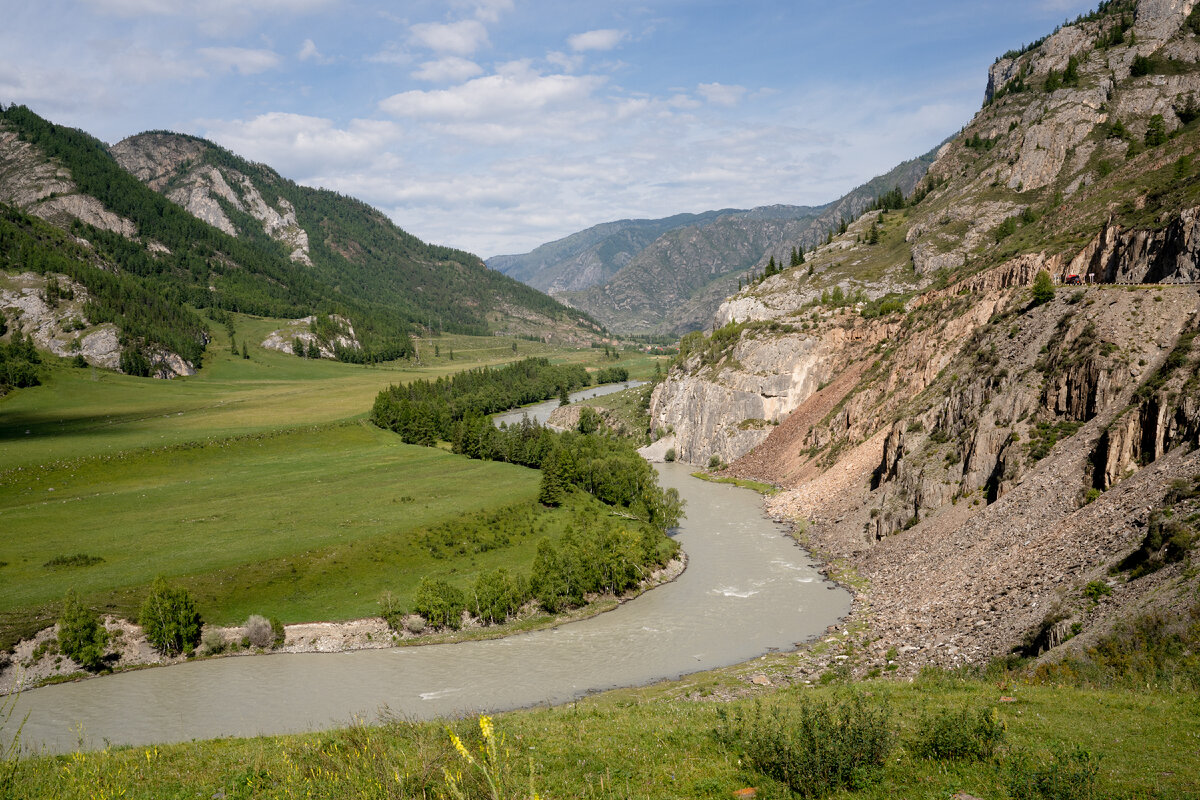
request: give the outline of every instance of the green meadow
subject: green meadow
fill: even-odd
[[[432,526],[467,515],[535,503],[541,473],[512,465],[475,461],[439,450],[412,446],[364,421],[376,394],[388,385],[536,355],[602,367],[601,351],[568,349],[519,339],[445,335],[420,342],[421,361],[367,366],[304,359],[251,346],[249,360],[232,353],[225,331],[219,330],[197,375],[168,381],[133,378],[94,368],[76,369],[61,363],[43,364],[43,385],[0,397],[0,629],[0,648],[52,623],[64,593],[74,587],[87,602],[109,612],[133,618],[149,583],[159,574],[185,586],[196,596],[205,621],[232,625],[257,612],[289,622],[348,619],[376,614],[378,594],[385,589],[404,599],[423,575],[441,575],[464,585],[480,571],[502,565],[525,567],[532,558],[537,539],[517,536],[504,548],[435,559],[419,540]],[[234,341],[260,342],[280,321],[237,316]],[[552,537],[564,527],[569,511],[543,512],[542,533]],[[46,566],[80,554],[89,558],[74,566]],[[650,360],[631,353],[643,374],[653,370]]]

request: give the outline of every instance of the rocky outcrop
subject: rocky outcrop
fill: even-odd
[[[1107,224],[1089,245],[1070,261],[1062,275],[1077,274],[1105,283],[1194,283],[1200,281],[1200,206],[1183,210],[1162,230],[1127,230],[1115,224]]]
[[[226,212],[223,203],[258,220],[266,235],[291,247],[291,260],[311,266],[308,233],[299,225],[294,208],[286,198],[277,197],[274,206],[267,202],[259,188],[249,176],[228,166],[207,163],[206,158],[213,149],[212,145],[193,138],[171,134],[143,134],[123,140],[109,149],[121,166],[153,189],[162,193],[200,219],[231,235],[238,236],[238,231]]]
[[[0,312],[7,318],[9,326],[31,337],[37,347],[60,357],[71,358],[80,355],[92,366],[118,370],[120,365],[121,345],[118,327],[111,323],[91,324],[85,315],[89,296],[86,288],[63,275],[39,275],[29,272],[13,276],[0,271]],[[196,367],[175,353],[160,347],[145,352],[154,377],[166,379],[195,374]],[[57,286],[57,291],[49,294],[47,287],[53,281]]]
[[[37,347],[60,357],[83,356],[90,365],[111,369],[118,369],[120,354],[119,334],[114,324],[90,325],[84,310],[89,297],[85,287],[61,275],[43,276],[28,272],[10,276],[0,271],[0,310],[11,328],[18,328],[26,335],[31,337]],[[48,281],[55,281],[61,291],[48,300],[46,289]]]
[[[260,345],[265,348],[288,353],[293,353],[297,339],[306,350],[315,343],[320,358],[334,359],[339,349],[350,350],[362,349],[350,320],[338,315],[331,315],[327,318],[331,324],[328,331],[318,330],[316,315],[289,321],[286,327],[272,332]]]
[[[136,226],[130,221],[110,211],[97,199],[79,192],[68,171],[53,164],[32,145],[21,140],[17,134],[0,124],[0,202],[11,204],[31,214],[64,227],[76,219],[101,229],[118,233],[129,238],[137,235]]]

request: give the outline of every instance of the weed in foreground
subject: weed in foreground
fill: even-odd
[[[830,702],[804,700],[794,708],[767,708],[757,702],[751,711],[717,709],[722,722],[714,734],[722,744],[738,753],[756,770],[784,784],[802,797],[820,797],[841,789],[859,790],[880,780],[884,764],[895,740],[889,724],[890,712],[885,705],[869,706],[856,694]]]
[[[1015,800],[1090,800],[1097,796],[1096,781],[1099,770],[1099,759],[1086,749],[1077,748],[1069,752],[1055,751],[1049,761],[1038,761],[1027,753],[1019,753],[1009,763],[1007,769],[1007,785],[1009,796]]]
[[[21,766],[20,756],[21,746],[20,742],[21,732],[27,717],[22,718],[13,729],[13,715],[20,692],[18,691],[0,698],[0,800],[15,800],[18,796],[16,792],[18,772]]]
[[[994,707],[974,710],[963,708],[956,711],[947,710],[932,714],[923,714],[916,725],[915,736],[911,746],[912,751],[917,757],[938,760],[981,761],[993,758],[1006,733],[1005,724]]]
[[[477,791],[472,791],[461,770],[455,771],[443,766],[444,783],[447,794],[457,800],[465,800],[477,796],[487,797],[491,800],[504,800],[508,798],[518,799],[518,793],[510,788],[510,780],[501,750],[504,741],[497,739],[492,718],[483,714],[478,718],[482,740],[479,745],[480,757],[476,757],[457,734],[447,729],[452,744],[461,759],[483,783]],[[528,796],[529,800],[538,800],[538,795],[534,789],[534,772],[531,760]]]

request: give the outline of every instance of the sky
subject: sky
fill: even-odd
[[[1040,37],[1097,4],[1075,0],[616,0],[123,0],[7,2],[0,28],[0,104],[21,103],[54,122],[79,127],[109,143],[146,130],[170,130],[206,137],[303,185],[332,189],[379,207],[404,229],[429,242],[461,248],[485,257],[522,252],[604,221],[777,204],[820,205],[936,145],[968,123],[981,104],[989,65],[1003,52]]]

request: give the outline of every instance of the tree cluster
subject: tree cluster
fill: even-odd
[[[631,525],[611,517],[593,503],[582,503],[574,509],[569,526],[557,544],[549,539],[540,540],[527,577],[502,566],[480,574],[466,591],[442,578],[423,577],[413,596],[413,611],[434,627],[460,628],[464,614],[470,614],[484,624],[499,624],[516,615],[528,602],[535,600],[546,612],[555,613],[584,604],[589,594],[604,593],[621,594],[635,588],[650,572],[668,562],[678,551],[678,545],[648,525]],[[403,617],[390,593],[381,598],[385,617],[394,629],[400,625]]]
[[[0,397],[13,389],[39,385],[38,366],[41,360],[31,338],[25,335],[18,329],[13,334],[9,343],[0,342]],[[0,314],[0,336],[7,327],[2,314]]]

